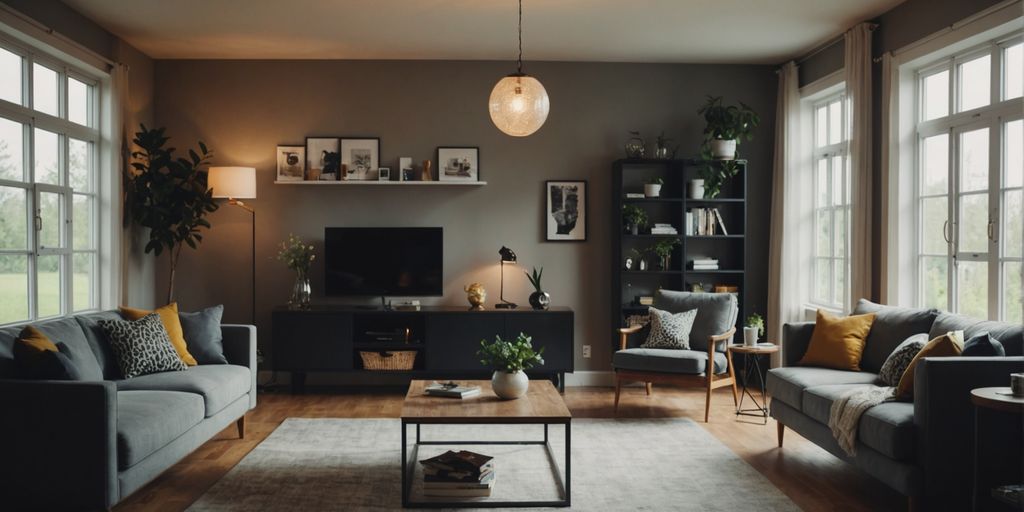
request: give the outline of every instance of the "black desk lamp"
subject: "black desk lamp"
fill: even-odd
[[[503,246],[499,251],[501,266],[501,281],[500,302],[494,306],[497,308],[504,309],[513,309],[517,307],[517,304],[511,302],[504,299],[503,292],[504,276],[503,267],[506,262],[513,264],[518,260],[516,255],[510,248]]]

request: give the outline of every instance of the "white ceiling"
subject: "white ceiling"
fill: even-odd
[[[63,0],[67,4],[154,58],[233,59],[414,59],[503,60],[516,58],[516,0]],[[887,11],[903,0],[524,0],[524,60],[563,61],[730,63],[777,63],[799,55],[857,23]]]

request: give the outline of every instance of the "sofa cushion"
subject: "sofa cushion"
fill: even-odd
[[[792,407],[801,411],[804,389],[815,386],[830,384],[873,384],[877,379],[877,374],[866,372],[856,372],[813,367],[784,367],[772,369],[768,373],[766,387],[773,400],[780,400]]]
[[[617,369],[652,372],[686,374],[699,375],[704,373],[708,357],[706,351],[671,349],[630,348],[618,351],[613,355],[613,367]],[[721,373],[727,370],[726,355],[717,351],[714,356],[715,362],[715,373]]]
[[[155,313],[159,316],[162,323],[168,335],[169,340],[177,354],[184,363],[189,366],[195,366],[197,363],[193,356],[189,353],[180,321],[177,303],[173,302],[152,311],[127,307],[123,306],[119,308],[120,314],[129,320],[138,320],[150,314]]]
[[[950,313],[941,313],[933,324],[929,337],[935,338],[951,331],[964,330],[964,338],[969,339],[982,332],[987,332],[1000,341],[1004,348],[1006,356],[1019,356],[1024,355],[1024,324],[983,320]]]
[[[874,313],[876,317],[867,338],[860,367],[866,371],[878,372],[888,356],[900,344],[912,335],[923,333],[929,333],[932,326],[939,314],[939,310],[894,307],[877,304],[861,298],[852,314],[857,315]]]
[[[968,357],[1004,357],[1006,354],[1001,342],[987,332],[981,332],[968,339],[965,343],[961,356]]]
[[[874,320],[874,314],[857,315],[844,317],[833,316],[822,309],[817,310],[815,326],[807,350],[798,365],[826,367],[842,370],[861,371],[860,366],[866,339]]]
[[[926,333],[919,333],[911,336],[898,346],[887,358],[879,371],[879,380],[882,385],[894,387],[898,385],[901,378],[918,353],[929,341]]]
[[[698,309],[690,334],[690,348],[703,351],[707,350],[710,336],[723,334],[735,326],[738,314],[737,298],[731,293],[698,293],[664,290],[657,290],[653,306],[659,309],[675,313]],[[720,343],[715,349],[725,353],[725,343]]]
[[[868,409],[861,417],[858,427],[858,441],[893,459],[904,461],[913,460],[916,442],[913,418],[914,411],[913,404],[901,402],[887,402]],[[864,384],[836,384],[808,387],[803,393],[802,413],[827,426],[832,403],[846,392]]]
[[[15,343],[13,351],[18,374],[21,378],[48,380],[81,380],[80,372],[70,359],[67,345],[62,342],[55,344],[44,334],[33,326],[29,325],[24,327]]]
[[[118,468],[123,470],[133,466],[186,432],[204,419],[203,398],[196,394],[170,391],[118,391],[117,395],[117,434]]]
[[[177,354],[158,315],[154,313],[137,320],[102,320],[98,322],[106,334],[116,356],[122,375],[126,378],[167,371],[184,371],[189,369]]]
[[[223,314],[223,305],[218,305],[195,312],[179,312],[179,318],[188,350],[199,364],[229,364],[223,353],[221,322]]]
[[[64,343],[67,347],[66,355],[76,367],[82,380],[91,381],[103,380],[103,374],[100,366],[78,322],[72,317],[67,317],[35,324],[33,325],[55,343]]]
[[[99,364],[105,380],[115,380],[122,377],[116,358],[104,332],[97,322],[101,320],[122,320],[121,315],[115,310],[80,315],[75,317],[83,331],[90,346]]]
[[[916,367],[922,359],[932,357],[955,357],[961,354],[964,344],[963,331],[954,331],[942,335],[931,340],[921,349],[908,366],[900,380],[896,390],[896,398],[899,400],[912,401],[915,371]]]
[[[200,395],[205,403],[205,417],[212,416],[234,401],[250,391],[251,381],[250,368],[234,365],[199,365],[182,372],[171,372],[151,374],[129,379],[117,381],[118,390],[156,390],[185,392]]]

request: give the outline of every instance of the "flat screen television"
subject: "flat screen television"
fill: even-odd
[[[325,294],[331,296],[441,296],[443,292],[443,229],[439,227],[424,227],[406,228],[326,227],[325,232]]]

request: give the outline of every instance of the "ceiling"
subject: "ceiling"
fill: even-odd
[[[155,59],[406,59],[503,60],[516,58],[516,0],[68,0],[64,2]],[[743,63],[775,64],[802,54],[857,23],[887,11],[903,0],[524,0],[524,56],[525,60],[630,62]]]

